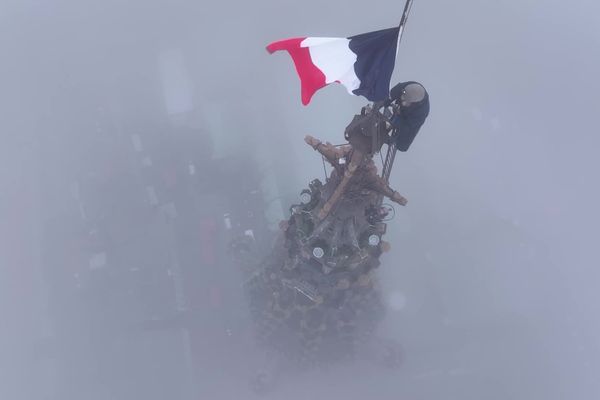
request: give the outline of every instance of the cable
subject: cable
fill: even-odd
[[[384,203],[380,206],[385,206],[389,207],[392,211],[393,213],[391,217],[387,217],[384,219],[382,219],[382,222],[387,222],[392,220],[395,218],[396,214],[395,208],[390,204]]]
[[[322,157],[323,166],[324,170],[325,179],[326,183],[328,181],[328,177],[326,169],[325,160],[324,156],[322,154],[321,158]]]

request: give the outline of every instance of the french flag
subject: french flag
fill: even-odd
[[[301,81],[302,104],[307,105],[316,91],[334,82],[343,84],[351,95],[363,95],[370,101],[381,101],[388,98],[390,82],[395,63],[399,32],[399,27],[395,27],[344,38],[308,37],[294,38],[277,41],[268,45],[266,50],[270,53],[285,49],[291,56]]]

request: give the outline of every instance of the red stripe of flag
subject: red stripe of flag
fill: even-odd
[[[267,46],[267,51],[270,53],[281,50],[287,51],[292,58],[301,81],[301,90],[302,104],[307,106],[315,92],[326,85],[326,81],[325,76],[322,71],[313,64],[308,47],[301,47],[300,44],[307,38],[293,38],[274,42]]]

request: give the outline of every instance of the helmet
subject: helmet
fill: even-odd
[[[413,81],[409,81],[400,83],[393,87],[390,92],[390,102],[393,101],[398,105],[407,106],[425,101],[427,97],[427,92],[425,88],[420,83]]]
[[[410,84],[406,85],[401,93],[400,98],[400,102],[409,104],[421,102],[425,97],[426,93],[425,88],[420,84],[415,82]]]

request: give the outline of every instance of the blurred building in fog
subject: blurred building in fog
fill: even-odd
[[[56,399],[85,398],[190,398],[196,391],[195,382],[211,350],[211,340],[231,333],[231,326],[240,325],[241,273],[232,266],[227,248],[231,240],[240,236],[251,238],[254,246],[269,247],[270,236],[263,193],[263,172],[255,160],[253,147],[246,143],[244,153],[214,154],[214,142],[223,132],[209,132],[211,123],[202,126],[203,113],[190,103],[194,86],[181,79],[181,69],[158,51],[154,63],[145,64],[149,57],[139,57],[140,70],[148,70],[148,65],[157,66],[155,73],[131,74],[119,70],[107,71],[107,76],[86,78],[96,80],[93,89],[79,83],[72,83],[69,88],[73,93],[54,104],[41,98],[39,106],[49,110],[43,126],[54,134],[40,139],[38,171],[43,193],[41,260],[50,316],[47,330],[38,347],[39,359],[50,360],[56,372],[53,393]],[[175,62],[181,62],[181,53],[176,53]]]

